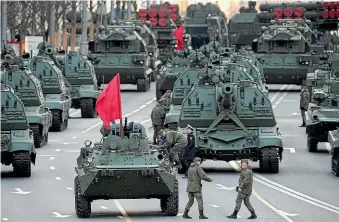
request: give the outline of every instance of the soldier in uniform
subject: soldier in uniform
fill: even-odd
[[[156,145],[157,143],[157,137],[159,132],[163,127],[163,125],[166,113],[165,108],[162,104],[158,103],[157,103],[155,107],[153,109],[150,116],[151,118],[152,123],[154,131],[153,140],[153,144]]]
[[[334,32],[331,39],[332,41],[331,40],[332,43],[334,52],[338,51],[338,44],[339,40],[338,36],[336,32]]]
[[[189,219],[193,219],[187,214],[194,203],[194,198],[196,199],[198,203],[199,215],[199,219],[207,219],[209,218],[204,215],[203,203],[202,186],[201,180],[207,181],[208,182],[212,182],[213,180],[207,176],[203,169],[200,167],[201,161],[200,157],[195,157],[193,162],[190,166],[188,171],[188,175],[187,188],[186,190],[188,194],[188,199],[189,199],[184,211],[183,218]]]
[[[188,170],[195,157],[196,150],[195,143],[195,137],[192,131],[194,131],[193,130],[192,126],[188,125],[187,126],[187,141],[188,141],[185,152],[185,157],[186,169],[185,176],[182,178],[187,178],[188,176]]]
[[[181,167],[181,162],[179,158],[178,153],[182,153],[186,147],[187,145],[187,139],[180,133],[176,131],[170,130],[166,132],[166,142],[164,145],[166,148],[171,147],[173,152],[173,159],[178,165],[179,170],[182,166]]]
[[[300,98],[300,107],[302,119],[302,125],[299,126],[301,127],[305,127],[306,125],[306,111],[308,110],[309,102],[309,92],[307,88],[303,88],[301,89]]]
[[[242,201],[244,201],[244,203],[247,208],[251,213],[251,216],[247,218],[250,219],[256,219],[257,217],[253,208],[249,200],[252,193],[253,175],[252,171],[250,166],[248,166],[248,160],[241,160],[241,171],[239,180],[239,184],[236,190],[238,193],[236,201],[236,205],[234,211],[231,215],[227,216],[227,218],[231,218],[235,219],[237,218],[237,214],[241,207]]]
[[[159,101],[165,100],[166,101],[165,104],[166,106],[170,106],[171,102],[171,95],[172,91],[171,90],[167,90],[165,94],[161,97]]]

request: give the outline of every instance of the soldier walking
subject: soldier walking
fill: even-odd
[[[207,176],[203,169],[200,167],[201,161],[200,157],[195,157],[193,162],[190,166],[188,171],[188,175],[187,188],[186,190],[188,194],[188,199],[189,199],[184,211],[183,218],[189,219],[193,218],[188,215],[189,209],[193,206],[194,202],[194,198],[196,199],[198,203],[199,215],[199,219],[207,219],[209,218],[204,215],[203,203],[202,186],[201,180],[207,181],[208,182],[212,182],[213,180]]]
[[[163,107],[160,103],[157,103],[155,107],[153,109],[150,116],[151,118],[152,123],[154,131],[153,140],[153,144],[156,145],[157,143],[157,137],[159,132],[163,127],[163,125],[166,113],[165,109],[164,105]]]
[[[185,159],[186,169],[185,176],[182,178],[187,178],[188,176],[188,170],[195,157],[196,152],[195,141],[195,137],[192,131],[194,131],[193,130],[192,126],[188,125],[187,126],[187,141],[188,141],[185,152]]]
[[[308,110],[309,102],[309,92],[307,88],[303,88],[301,89],[300,98],[300,107],[302,119],[302,125],[299,126],[301,127],[305,127],[306,125],[306,111]]]
[[[248,166],[248,160],[241,160],[241,171],[239,180],[239,184],[236,190],[238,193],[236,201],[236,205],[234,211],[231,215],[227,216],[227,218],[231,218],[235,219],[237,218],[237,214],[241,207],[242,201],[244,201],[244,203],[247,208],[251,213],[251,216],[247,218],[250,219],[256,219],[257,217],[253,208],[249,200],[252,193],[253,175],[252,171],[250,166]]]

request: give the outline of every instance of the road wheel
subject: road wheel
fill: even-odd
[[[259,162],[260,170],[265,173],[278,173],[279,171],[279,149],[274,147],[272,148],[264,148],[261,150],[261,154]]]
[[[308,136],[307,139],[307,150],[310,152],[317,152],[318,144],[318,139],[315,137]]]
[[[31,161],[30,152],[17,152],[13,154],[13,162],[12,164],[14,172],[15,175],[25,177],[30,177],[31,175]]]
[[[79,176],[76,176],[74,182],[75,200],[75,208],[76,214],[78,218],[89,218],[91,214],[91,203],[83,197],[82,192],[81,194],[80,183],[78,177]]]
[[[179,195],[178,182],[176,178],[173,190],[171,193],[165,200],[164,214],[167,216],[177,216],[178,212],[179,204]]]
[[[331,170],[333,174],[337,177],[339,177],[339,153],[335,154],[332,154],[331,157]]]
[[[55,132],[61,132],[63,128],[63,125],[62,118],[61,114],[59,110],[51,110],[52,114],[52,126],[50,127],[50,131]]]
[[[34,144],[35,148],[40,148],[42,147],[44,142],[41,134],[40,133],[39,126],[34,124],[35,125],[31,125],[30,128],[33,132],[33,134]]]

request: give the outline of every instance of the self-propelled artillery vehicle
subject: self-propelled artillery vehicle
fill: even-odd
[[[36,156],[33,137],[33,133],[30,129],[30,127],[26,117],[24,104],[21,101],[15,94],[12,88],[1,83],[1,164],[8,165],[12,164],[15,174],[19,176],[27,177],[31,177],[31,163],[35,164]]]
[[[13,88],[15,93],[24,105],[25,112],[27,120],[31,130],[33,131],[33,135],[35,148],[40,148],[48,143],[48,135],[49,129],[52,124],[52,114],[49,109],[45,107],[43,94],[42,89],[40,82],[33,74],[30,70],[23,67],[23,62],[21,58],[14,58],[8,54],[7,54],[2,62],[1,69],[1,82]]]
[[[338,127],[336,130],[330,131],[329,130],[328,137],[328,141],[330,145],[331,149],[330,151],[331,157],[331,172],[337,177],[339,177],[339,136]]]
[[[69,111],[71,106],[72,101],[70,97],[69,92],[65,84],[64,78],[60,70],[50,58],[40,56],[36,56],[31,59],[26,58],[26,65],[40,81],[44,98],[44,103],[47,108],[49,108],[52,113],[52,126],[50,127],[50,131],[60,132],[68,128]]]
[[[270,100],[255,83],[247,80],[241,80],[236,83],[219,83],[217,79],[210,78],[209,82],[195,85],[183,101],[178,124],[179,128],[185,128],[189,123],[194,129],[194,133],[198,150],[197,156],[206,159],[230,161],[244,158],[259,162],[260,169],[264,172],[279,173],[279,162],[282,158],[283,147],[282,140],[278,133],[276,126],[277,125]]]
[[[77,174],[74,181],[75,199],[75,205],[76,213],[79,218],[88,218],[91,213],[91,202],[95,200],[104,199],[104,200],[115,199],[145,199],[156,198],[160,199],[160,205],[161,209],[166,216],[176,216],[178,213],[179,196],[178,189],[178,182],[174,173],[170,171],[162,162],[163,154],[156,150],[151,150],[150,145],[146,137],[145,129],[141,124],[130,122],[128,126],[125,118],[125,126],[120,130],[120,124],[111,124],[109,134],[104,134],[100,143],[85,142],[85,147],[80,149],[80,155],[77,160],[77,165],[75,169]],[[123,132],[123,139],[120,137]]]
[[[148,53],[146,41],[141,36],[142,27],[132,24],[126,25],[122,24],[115,24],[117,25],[105,26],[107,27],[101,26],[99,29],[100,33],[99,37],[89,43],[89,53],[88,58],[94,66],[99,84],[105,84],[110,82],[118,72],[120,75],[121,84],[137,84],[137,91],[143,92],[147,92],[150,88],[152,69],[150,57]]]

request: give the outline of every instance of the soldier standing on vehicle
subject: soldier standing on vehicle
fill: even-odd
[[[185,149],[187,145],[187,138],[182,134],[176,131],[170,130],[166,132],[166,142],[165,144],[166,148],[169,147],[171,147],[173,152],[173,159],[178,165],[178,169],[180,169],[182,168],[180,159],[178,154],[184,152]]]
[[[203,203],[202,186],[201,180],[207,181],[208,182],[212,182],[213,180],[207,176],[203,169],[200,167],[201,161],[200,157],[195,157],[193,162],[190,166],[188,173],[187,189],[186,190],[188,194],[188,199],[189,199],[184,211],[183,218],[189,219],[193,218],[188,215],[189,209],[193,206],[194,202],[194,198],[196,199],[198,203],[199,215],[199,219],[207,219],[209,218],[204,215]]]
[[[157,137],[159,132],[163,127],[163,125],[166,113],[165,109],[164,105],[163,107],[160,103],[157,103],[155,107],[153,109],[150,116],[151,118],[152,123],[154,132],[153,137],[153,144],[156,145],[157,143]]]
[[[186,169],[185,176],[182,178],[188,178],[188,170],[195,157],[196,152],[195,141],[195,137],[192,131],[193,131],[193,127],[189,125],[187,125],[187,141],[188,141],[185,152],[185,157]]]
[[[308,110],[309,102],[310,97],[309,92],[307,88],[303,88],[301,89],[300,98],[300,107],[302,119],[302,125],[299,126],[301,127],[305,127],[306,125],[306,111]]]
[[[244,201],[244,203],[247,208],[251,213],[251,216],[247,218],[250,219],[256,219],[257,217],[253,208],[249,200],[252,193],[253,177],[253,175],[252,170],[250,166],[248,166],[248,160],[241,160],[241,171],[239,180],[239,184],[236,190],[238,193],[236,201],[236,205],[234,211],[231,215],[227,216],[227,218],[231,218],[235,219],[237,218],[237,214],[241,207],[242,201]]]

